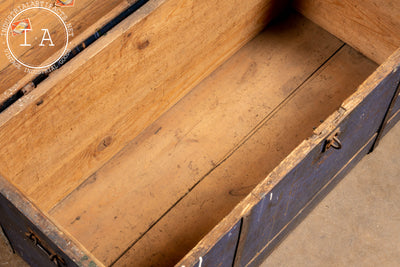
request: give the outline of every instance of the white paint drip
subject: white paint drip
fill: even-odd
[[[202,257],[199,257],[199,267],[202,267],[202,261],[203,261]]]

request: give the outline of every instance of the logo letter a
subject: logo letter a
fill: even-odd
[[[50,46],[56,46],[54,45],[52,40],[48,29],[42,29],[40,30],[44,31],[43,37],[40,45],[38,46],[46,46],[42,43],[45,41],[50,41],[49,47]],[[48,38],[46,38],[46,33],[48,36]]]

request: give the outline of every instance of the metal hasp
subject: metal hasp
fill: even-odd
[[[331,147],[338,150],[342,148],[342,144],[338,136],[341,134],[340,129],[337,129],[326,139],[324,147],[322,152],[326,152]]]

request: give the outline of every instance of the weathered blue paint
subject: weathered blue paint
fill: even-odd
[[[398,110],[398,112],[394,114],[390,119],[389,117],[389,121],[387,123],[383,132],[383,136],[387,134],[396,124],[400,119],[400,110]]]
[[[389,118],[393,117],[400,109],[400,95],[399,95],[396,100],[394,105],[390,113]]]

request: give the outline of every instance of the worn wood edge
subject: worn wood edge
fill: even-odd
[[[101,262],[96,259],[93,255],[64,229],[51,220],[47,215],[43,213],[16,188],[7,181],[4,177],[0,175],[0,193],[6,198],[30,221],[72,260],[79,266],[86,267],[92,267],[96,266],[100,267],[104,266]]]
[[[356,92],[350,97],[344,101],[342,105],[345,109],[349,109],[353,108],[361,102],[375,87],[378,84],[388,75],[393,72],[400,71],[400,47],[382,64],[378,67],[376,71],[366,80],[360,86]]]
[[[73,48],[77,46],[85,40],[96,32],[96,30],[102,27],[106,24],[112,19],[118,15],[122,12],[132,4],[138,1],[136,0],[129,4],[127,0],[121,3],[116,7],[89,27],[83,32],[76,37],[69,43],[69,47]],[[36,73],[27,73],[24,77],[11,87],[4,91],[0,96],[0,103],[5,101],[23,87],[27,84],[31,82],[37,75]],[[51,55],[46,61],[53,58],[55,55]],[[60,71],[60,68],[55,71]],[[56,54],[61,51],[60,49]]]
[[[191,266],[200,257],[208,252],[216,242],[229,232],[232,227],[241,219],[248,216],[253,207],[260,201],[298,164],[307,156],[309,152],[313,149],[331,133],[337,126],[342,121],[356,108],[359,103],[363,101],[385,78],[393,72],[397,72],[400,68],[400,49],[398,49],[372,74],[358,87],[357,91],[344,101],[339,109],[331,115],[319,126],[315,130],[313,136],[298,145],[261,183],[257,185],[249,195],[245,198],[212,230],[175,266],[183,267]]]
[[[49,77],[37,86],[37,88],[27,95],[18,100],[7,109],[0,114],[0,127],[2,126],[15,116],[22,112],[27,107],[35,102],[50,90],[55,90],[56,84],[102,51],[110,44],[124,34],[124,33],[144,19],[168,0],[151,0],[133,13],[112,29],[104,36],[101,37],[86,49],[63,66],[62,69],[49,74]],[[28,78],[23,82],[29,82]]]

